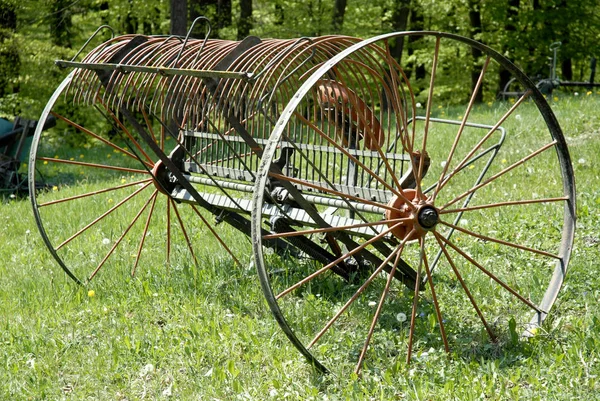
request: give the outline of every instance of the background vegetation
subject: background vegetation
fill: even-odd
[[[144,0],[0,0],[0,116],[11,118],[18,114],[32,119],[38,116],[45,101],[66,74],[52,64],[57,58],[71,58],[99,25],[110,24],[117,33],[164,34],[184,34],[198,15],[206,15],[212,22],[211,38],[240,39],[250,34],[259,36],[284,38],[323,35],[336,33],[367,38],[385,32],[408,30],[437,30],[452,32],[477,39],[504,53],[530,75],[548,76],[549,45],[557,40],[563,43],[559,53],[559,76],[564,80],[584,81],[589,79],[590,58],[600,52],[600,0],[569,1],[563,0],[453,0],[449,1],[423,0],[373,0],[366,2],[355,0],[309,0],[303,1],[281,0]],[[397,43],[393,51],[397,58],[414,58],[419,43]],[[205,28],[200,23],[194,30],[194,36],[203,37]],[[417,65],[416,73],[425,76],[426,65]],[[497,85],[501,88],[505,82],[500,71]],[[459,71],[462,67],[457,59],[457,65],[448,67]],[[99,40],[108,38],[104,32]]]

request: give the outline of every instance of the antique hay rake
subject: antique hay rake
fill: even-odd
[[[352,359],[358,373],[368,353],[370,366],[385,366],[400,355],[410,361],[412,353],[426,347],[475,346],[485,332],[493,342],[506,335],[509,326],[534,335],[555,301],[567,271],[576,220],[573,173],[564,137],[550,107],[531,81],[504,57],[480,43],[455,35],[436,32],[399,32],[364,40],[342,36],[281,40],[250,37],[240,41],[128,35],[112,38],[91,51],[81,62],[59,61],[60,66],[75,68],[51,97],[40,120],[52,114],[58,122],[53,130],[35,133],[30,160],[31,199],[41,235],[53,256],[71,278],[82,284],[107,271],[134,273],[141,264],[155,264],[160,252],[171,266],[186,262],[186,252],[194,258],[202,236],[211,234],[238,264],[247,251],[231,231],[249,236],[262,289],[280,327],[303,355],[320,370]],[[509,70],[526,89],[524,96],[493,108],[474,104],[478,91],[495,88],[498,69]],[[408,36],[420,45],[404,68],[391,57],[390,42]],[[449,98],[464,97],[467,107],[446,107]],[[34,191],[41,178],[52,184],[52,190]],[[427,78],[417,77],[416,65],[426,65]],[[479,70],[472,74],[473,56],[478,54]],[[210,215],[233,228],[211,223]]]

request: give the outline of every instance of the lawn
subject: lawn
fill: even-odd
[[[99,276],[87,287],[77,286],[66,276],[48,252],[36,228],[30,204],[26,199],[5,199],[0,206],[3,246],[0,251],[0,399],[136,400],[141,399],[255,400],[272,399],[382,400],[397,399],[419,400],[524,399],[554,400],[597,399],[600,388],[600,276],[596,271],[600,242],[600,199],[598,155],[600,151],[600,93],[559,94],[550,101],[568,140],[575,171],[578,197],[577,230],[569,274],[551,314],[534,339],[514,341],[504,338],[500,343],[465,349],[452,348],[448,356],[437,340],[427,350],[420,350],[410,365],[397,361],[382,369],[365,369],[360,378],[352,374],[321,374],[308,365],[279,329],[264,300],[251,259],[249,243],[232,230],[224,237],[243,257],[244,268],[238,267],[204,230],[198,229],[193,237],[204,245],[197,247],[198,267],[189,261],[165,266],[163,254],[147,255],[132,279],[125,267]],[[101,236],[96,243],[82,244],[81,253],[72,256],[74,261],[87,262],[87,251],[101,246]],[[472,118],[483,120],[499,106],[495,104],[478,107]],[[55,215],[52,225],[68,224],[68,215]],[[445,319],[459,321],[465,318],[459,309]],[[530,230],[526,225],[506,229]]]

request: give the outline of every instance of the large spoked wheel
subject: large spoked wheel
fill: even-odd
[[[392,369],[397,359],[409,360],[432,348],[460,353],[475,352],[487,342],[506,341],[516,332],[535,335],[556,300],[567,270],[575,226],[575,193],[572,167],[563,134],[545,99],[526,76],[504,57],[480,43],[455,35],[432,32],[388,34],[364,41],[340,53],[309,76],[282,114],[264,152],[253,197],[253,232],[254,254],[262,287],[270,308],[287,336],[306,358],[321,369]],[[264,251],[263,240],[301,238],[307,243],[328,247],[335,258],[325,265],[308,258],[292,263]],[[499,69],[510,71],[525,89],[523,97],[495,105]],[[411,62],[401,66],[390,56],[391,43],[403,39],[414,48]],[[277,213],[268,213],[277,202]]]
[[[74,100],[69,88],[72,83],[72,74],[62,82],[48,103],[42,115],[42,121],[50,115],[56,117],[57,125],[54,129],[42,132],[40,123],[35,134],[30,155],[29,174],[30,196],[36,220],[44,241],[56,260],[69,277],[81,284],[86,284],[96,276],[106,274],[112,277],[124,277],[139,270],[166,264],[177,268],[192,266],[197,262],[194,247],[199,238],[213,235],[213,229],[208,223],[206,213],[192,203],[175,202],[171,196],[173,178],[139,132],[141,128],[165,154],[172,154],[178,140],[173,132],[148,110],[141,109],[124,116],[124,111],[99,99],[90,104]],[[38,182],[46,186],[41,190]]]

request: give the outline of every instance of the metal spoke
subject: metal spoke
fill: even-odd
[[[383,204],[372,201],[359,197],[347,194],[342,192],[327,188],[302,180],[293,178],[288,176],[270,172],[268,176],[275,178],[279,180],[283,180],[313,188],[323,192],[342,197],[349,199],[355,200],[361,203],[370,205],[384,209],[387,209],[393,211],[400,212],[400,210],[396,208]],[[407,205],[412,207],[412,202]]]
[[[338,311],[327,323],[323,328],[313,339],[308,345],[306,349],[310,349],[314,345],[342,314],[364,291],[384,268],[395,255],[400,254],[408,239],[404,239],[398,247],[394,249],[380,265],[362,285],[353,295]],[[409,234],[409,236],[413,234],[414,230]],[[392,270],[389,274],[393,275]]]
[[[221,245],[230,255],[234,260],[236,264],[240,267],[242,267],[242,265],[239,260],[238,260],[234,254],[222,239],[217,232],[216,232],[205,218],[194,205],[191,205],[192,208],[200,218],[205,225],[206,225],[213,235]]]
[[[151,165],[155,164],[152,159],[144,150],[139,143],[124,125],[117,117],[114,113],[108,106],[101,102],[104,107],[111,118],[112,118],[125,134],[132,142],[135,146],[138,149]]]
[[[397,189],[403,194],[402,188],[394,171],[390,165],[388,159],[385,154],[381,148],[381,146],[377,146],[376,150],[379,155],[380,159],[384,164],[386,169],[392,178],[395,184]],[[367,121],[364,115],[360,110],[357,99],[352,96],[349,96],[348,99],[353,109],[357,110],[357,115],[361,122],[366,128],[368,125]],[[340,74],[338,78],[343,86],[347,87]],[[372,136],[372,133],[367,130],[364,131],[369,135]],[[375,138],[368,138],[372,140]]]
[[[455,245],[442,236],[437,237],[457,252],[473,265],[475,266],[485,274],[504,288],[509,292],[538,313],[548,313],[542,310],[533,304],[532,302],[525,298],[512,288],[501,280],[495,275],[486,269],[477,262],[470,256]]]
[[[145,184],[145,185],[126,197],[117,204],[101,215],[67,239],[61,243],[58,247],[55,248],[55,251],[57,251],[81,234],[118,208],[128,201],[136,195],[138,194],[150,185],[150,183]]]
[[[402,123],[401,128],[399,127],[401,141],[404,149],[409,153],[409,158],[411,166],[413,172],[418,171],[418,167],[415,163],[415,159],[412,157],[414,153],[415,122],[413,120],[412,138],[408,137],[409,128],[408,128],[407,119],[400,117]],[[414,94],[406,76],[404,72],[392,57],[390,53],[389,44],[386,39],[386,57],[390,67],[390,75],[392,79],[392,88],[396,88],[400,87],[400,80],[395,67],[397,66],[398,70],[400,70],[403,76],[405,83],[407,84],[413,105],[415,105]],[[397,114],[402,115],[402,104],[398,96],[398,91],[392,91],[394,101],[398,110]],[[419,181],[415,181],[417,188],[417,190],[422,192],[420,179]],[[413,116],[416,116],[416,111],[413,109]]]
[[[431,291],[432,298],[434,305],[438,322],[440,327],[440,331],[446,352],[450,352],[446,333],[441,312],[437,298],[436,292],[428,262],[427,257],[425,250],[425,238],[421,236],[419,240],[420,244],[420,248],[421,256],[425,270],[427,278]]]
[[[419,265],[417,271],[416,283],[413,295],[413,303],[411,311],[411,316],[409,333],[409,337],[407,353],[407,357],[406,361],[407,365],[410,364],[412,353],[414,333],[415,329],[416,315],[419,299],[420,287],[421,281],[421,277],[422,259],[420,259]]]
[[[152,181],[152,179],[145,179],[143,180],[137,181],[114,187],[107,188],[102,190],[94,191],[87,193],[61,199],[38,204],[39,208],[65,202],[83,198],[96,195],[103,193],[114,191],[128,187],[145,183]]]
[[[303,116],[297,112],[294,112],[294,116],[310,127],[329,143],[338,149],[352,161],[362,168],[366,172],[373,177],[385,187],[405,202],[410,208],[414,209],[414,207],[409,199],[404,194],[402,188],[397,189],[390,185],[377,174],[370,169],[365,164],[360,161],[349,152],[338,144],[315,125]]]
[[[389,273],[384,289],[382,293],[374,315],[362,350],[359,359],[355,368],[355,373],[359,374],[361,368],[375,328],[380,316],[383,305],[387,296],[389,292],[389,288],[391,284],[393,278],[398,264],[400,260],[401,250],[399,250],[396,255],[396,258],[390,273]]]
[[[557,144],[556,140],[545,145],[539,149],[533,152],[529,155],[525,157],[511,165],[486,180],[475,186],[471,188],[471,189],[456,197],[451,201],[440,208],[440,209],[444,209],[462,199],[466,196],[470,194],[492,182],[503,175],[517,167],[523,164],[527,161],[543,152]]]
[[[101,261],[96,268],[88,278],[88,282],[92,280],[115,250],[130,230],[153,199],[155,199],[158,192],[158,190],[155,190],[127,227],[121,235],[115,242],[109,251]]]
[[[99,164],[68,160],[60,159],[45,157],[38,157],[37,160],[58,163],[76,165],[85,167],[106,169],[108,170],[123,171],[133,173],[146,174],[150,174],[145,170],[140,170],[131,168],[112,166]]]
[[[440,43],[441,37],[437,36],[436,39],[430,82],[426,110],[425,123],[421,150],[421,157],[419,160],[418,172],[415,178],[415,182],[421,182],[423,178],[424,159],[426,154],[426,148],[428,136],[430,119],[431,115],[431,110],[433,98],[433,92],[436,72],[438,61]],[[417,184],[417,195],[419,199],[424,199],[424,196],[421,190],[421,186]]]
[[[383,237],[393,230],[401,225],[401,222],[391,227],[374,237],[363,243],[359,246],[352,250],[339,257],[335,260],[331,262],[315,272],[306,277],[277,295],[275,298],[278,299],[282,297],[304,284],[321,274],[330,269],[334,266],[341,262],[348,257],[358,252],[363,249],[367,246]]]
[[[152,202],[146,221],[143,232],[141,237],[136,256],[135,262],[131,272],[131,276],[134,277],[140,260],[141,254],[143,248],[149,227],[149,226],[153,213],[156,202],[157,196],[155,196]]]
[[[455,151],[465,127],[469,116],[482,83],[483,79],[491,58],[488,56],[485,61],[474,89],[458,131],[451,148],[439,179],[436,188],[431,197],[431,201],[434,202],[440,188],[441,183],[443,182],[453,157]]]
[[[453,271],[460,283],[476,312],[486,329],[491,339],[494,343],[497,339],[490,326],[487,322],[476,302],[473,296],[468,288],[455,264],[447,251],[445,246],[439,238],[440,236],[437,232],[433,232],[435,238],[443,252]]]
[[[541,255],[561,260],[561,257],[559,256],[545,251],[539,250],[521,245],[510,242],[479,234],[469,230],[447,222],[440,220],[440,224],[441,223],[453,229],[460,231],[464,233],[486,241],[491,241],[503,245],[527,251]]]
[[[522,205],[540,203],[545,203],[565,201],[569,200],[569,198],[565,196],[565,197],[546,198],[540,199],[523,200],[513,201],[500,202],[491,204],[479,205],[467,207],[452,209],[444,209],[440,210],[439,214],[455,213],[478,210],[483,209],[516,205]]]
[[[198,262],[194,253],[191,241],[185,228],[184,224],[177,207],[173,199],[169,198],[170,201],[177,218],[178,221],[183,234],[189,249],[192,256],[196,265],[197,266],[198,266]]]
[[[57,113],[53,111],[50,113],[57,118],[65,122],[80,131],[102,142],[116,150],[128,156],[137,160],[137,157],[125,149],[118,146],[106,139],[98,135],[76,123]],[[154,163],[147,163],[148,166],[152,167]]]
[[[498,121],[488,132],[485,136],[482,137],[479,141],[471,150],[448,175],[444,178],[442,182],[437,185],[436,190],[438,192],[464,167],[475,153],[498,129],[503,122],[517,109],[532,92],[531,90],[527,90],[515,103]]]

